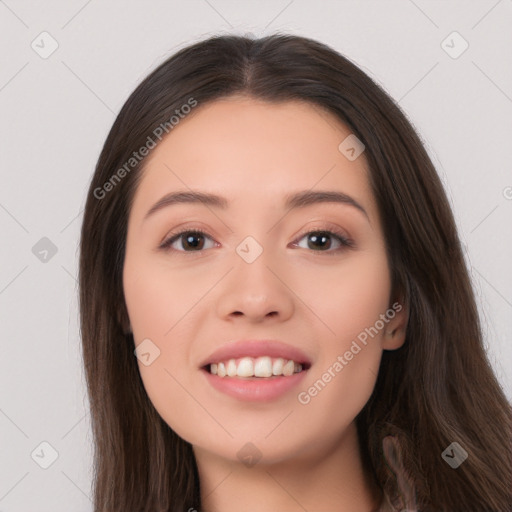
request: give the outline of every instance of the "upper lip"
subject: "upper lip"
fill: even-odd
[[[312,364],[310,358],[300,349],[296,347],[277,340],[241,340],[224,344],[208,356],[199,366],[204,367],[210,364],[221,362],[242,357],[253,357],[268,356],[276,358],[280,357],[284,359],[292,360],[297,363],[301,363],[308,367]]]

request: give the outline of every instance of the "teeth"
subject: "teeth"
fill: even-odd
[[[289,376],[293,374],[294,372],[294,361],[290,360],[284,365],[283,370],[283,375],[285,376]]]
[[[284,361],[282,358],[278,358],[274,360],[272,369],[273,371],[273,375],[282,375],[284,365]]]
[[[227,369],[227,375],[231,377],[232,377],[236,376],[237,372],[237,367],[234,359],[230,359],[227,364],[226,371]]]
[[[266,378],[274,376],[290,376],[303,370],[302,364],[281,358],[272,358],[268,356],[257,357],[259,358],[243,357],[237,360],[233,359],[224,362],[214,363],[210,364],[210,373],[223,377],[241,377],[245,378],[252,377]]]
[[[272,369],[273,371],[272,361],[270,357],[261,357],[256,360],[254,367],[254,376],[259,377],[269,377],[273,375]]]
[[[253,359],[248,357],[247,357],[240,359],[237,370],[236,375],[240,377],[249,377],[254,376],[254,366]]]

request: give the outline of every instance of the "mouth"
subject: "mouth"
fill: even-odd
[[[275,377],[288,377],[294,374],[307,371],[310,367],[310,363],[305,361],[297,361],[290,359],[279,357],[264,356],[256,357],[247,357],[231,358],[226,360],[208,364],[202,369],[213,375],[223,378],[262,379],[271,379]]]
[[[237,342],[227,344],[220,347],[201,363],[199,368],[204,376],[207,384],[218,392],[243,401],[264,402],[270,402],[286,396],[304,379],[312,365],[311,360],[298,347],[275,340],[242,340]]]

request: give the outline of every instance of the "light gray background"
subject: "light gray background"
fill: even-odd
[[[212,34],[253,32],[256,36],[282,31],[316,38],[340,51],[363,68],[397,100],[420,133],[443,180],[455,212],[479,302],[490,359],[507,394],[512,399],[512,242],[511,238],[512,214],[512,0],[458,1],[264,1],[204,0],[155,2],[80,0],[47,2],[0,0],[1,64],[0,68],[1,154],[0,222],[2,237],[0,275],[1,339],[0,378],[0,512],[91,511],[91,438],[80,352],[76,287],[78,241],[86,190],[101,148],[116,115],[132,90],[153,68],[178,49]],[[455,30],[470,44],[468,50],[453,59],[440,44]],[[58,252],[43,263],[31,250],[42,237],[50,238]],[[47,30],[60,46],[45,60],[31,48],[32,43],[48,50],[50,41],[39,34]],[[51,450],[41,442],[46,441],[58,452],[58,459],[46,470],[38,464],[50,461]],[[455,53],[463,42],[452,37],[446,43]]]

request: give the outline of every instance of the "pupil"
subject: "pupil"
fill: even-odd
[[[186,242],[189,246],[193,248],[197,248],[202,246],[201,242],[195,243],[194,244],[193,240],[201,237],[203,235],[199,234],[195,234],[193,235],[188,235],[186,238]]]
[[[325,244],[328,239],[328,235],[324,234],[317,235],[315,233],[314,235],[310,235],[310,239],[312,242],[314,244],[320,242],[324,247],[326,246],[322,244]]]

